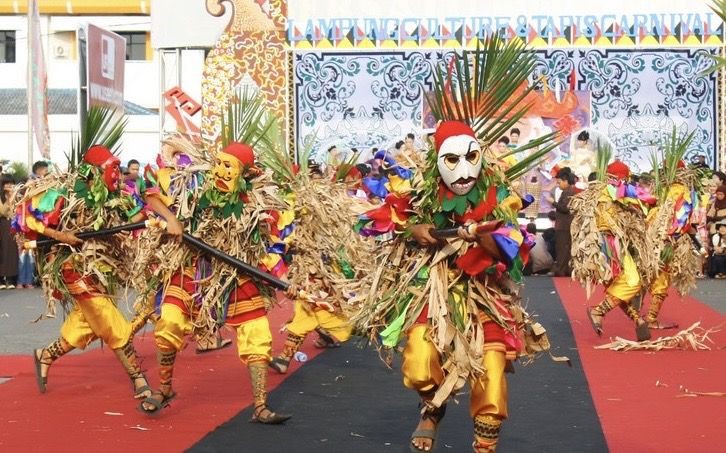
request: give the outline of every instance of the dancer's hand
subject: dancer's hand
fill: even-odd
[[[462,239],[469,242],[475,242],[479,239],[477,235],[470,226],[475,222],[468,222],[464,225],[458,228],[458,236]]]
[[[502,256],[496,243],[491,233],[492,232],[476,232],[477,239],[476,240],[480,247],[484,249],[491,257],[498,260],[502,260]]]
[[[298,298],[299,289],[296,285],[292,284],[291,283],[285,292],[286,296],[291,299],[294,300]]]
[[[181,240],[183,232],[183,227],[181,223],[175,216],[166,221],[166,232],[177,240]]]
[[[59,241],[72,246],[77,246],[83,243],[83,240],[77,237],[74,233],[70,232],[58,232],[56,239]]]
[[[413,239],[417,241],[419,245],[427,247],[439,244],[439,240],[432,236],[431,233],[434,229],[434,225],[428,224],[420,224],[409,227],[409,231]]]

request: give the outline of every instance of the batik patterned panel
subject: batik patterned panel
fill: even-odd
[[[569,86],[574,69],[577,88],[591,92],[592,126],[612,140],[620,157],[640,170],[650,169],[649,156],[675,127],[682,137],[695,129],[696,133],[688,158],[704,153],[709,164],[713,164],[717,147],[716,120],[716,88],[715,77],[701,75],[710,63],[707,51],[700,49],[678,49],[670,50],[655,49],[651,50],[560,50],[538,53],[540,62],[533,81],[544,75],[551,86]]]
[[[715,77],[700,75],[709,64],[708,51],[700,49],[655,49],[651,50],[611,49],[538,51],[538,65],[531,79],[535,83],[546,83],[554,90],[568,89],[573,82],[578,91],[591,93],[591,122],[593,128],[610,137],[622,158],[640,170],[648,170],[648,155],[675,126],[681,135],[696,129],[696,136],[689,155],[705,154],[710,165],[714,162],[717,137],[716,130]],[[444,69],[447,65],[440,60],[450,58],[451,51],[409,52],[302,52],[294,54],[298,142],[311,141],[318,159],[324,159],[325,149],[334,144],[343,148],[357,147],[360,151],[376,147],[390,147],[410,131],[420,131],[423,123],[423,93],[431,89],[433,65],[437,62]]]
[[[295,77],[298,143],[313,146],[313,155],[316,160],[325,160],[325,152],[332,144],[345,149],[356,148],[365,154],[372,148],[389,148],[409,132],[419,130],[422,122],[422,104],[424,90],[430,89],[431,75],[431,53],[380,52],[376,53],[295,53]]]

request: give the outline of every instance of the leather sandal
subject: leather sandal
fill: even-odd
[[[596,320],[593,316],[593,312],[594,308],[590,307],[587,307],[586,310],[588,318],[589,319],[594,330],[599,337],[601,337],[603,332],[602,325],[602,316],[600,321],[596,321]]]
[[[151,397],[153,394],[152,388],[148,385],[148,381],[143,373],[139,373],[131,377],[131,381],[134,392],[134,399],[139,399]],[[145,384],[140,387],[136,387],[136,383],[134,382],[138,379],[144,379]],[[146,395],[147,391],[150,394]]]
[[[173,391],[169,394],[165,394],[160,391],[153,392],[151,396],[146,398],[139,404],[138,409],[143,413],[147,415],[152,416],[158,415],[161,409],[165,408],[169,406],[171,401],[178,395]],[[147,404],[151,404],[154,408],[148,409],[144,406],[145,402]],[[158,396],[161,396],[161,399],[157,399]]]
[[[280,374],[286,374],[288,370],[290,362],[289,360],[284,359],[280,357],[274,357],[268,364],[269,367],[275,371]]]
[[[42,349],[35,349],[33,352],[35,367],[36,376],[36,380],[40,393],[45,393],[47,389],[47,376],[42,376],[42,365],[46,365],[50,366],[52,363],[52,361],[44,361],[42,357],[46,349],[44,348]]]
[[[233,340],[227,339],[223,339],[220,337],[216,337],[216,343],[212,345],[212,347],[201,348],[199,347],[196,348],[196,353],[201,354],[219,350],[226,348],[230,346]]]
[[[412,453],[431,452],[435,450],[437,436],[439,425],[446,412],[446,404],[434,410],[428,410],[423,413],[420,420],[425,420],[429,419],[433,421],[435,426],[433,429],[418,429],[413,432],[410,439],[409,450]],[[419,448],[413,444],[413,440],[418,438],[429,439],[431,440],[431,447],[427,450]]]
[[[643,322],[642,324],[638,325],[636,325],[636,337],[639,342],[644,341],[650,340],[651,339],[651,335],[649,327],[647,322]]]
[[[248,421],[251,423],[259,423],[264,424],[275,425],[282,424],[288,420],[292,417],[292,415],[284,414],[278,414],[274,412],[266,405],[256,405],[252,418]],[[267,414],[263,415],[266,410]]]

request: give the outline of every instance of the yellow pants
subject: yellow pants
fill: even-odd
[[[606,290],[607,294],[620,300],[628,303],[633,297],[639,294],[641,286],[639,277],[628,281],[628,277],[626,273],[622,273],[613,280]],[[637,281],[637,283],[633,282]]]
[[[667,271],[661,271],[656,278],[652,283],[649,289],[652,296],[665,298],[667,296],[670,285],[671,277],[670,273]]]
[[[326,310],[319,309],[315,310],[307,307],[304,302],[296,301],[294,307],[294,315],[292,320],[287,326],[288,331],[300,337],[304,337],[309,333],[320,327],[324,329],[339,341],[344,342],[350,338],[352,331],[352,327],[346,317],[340,314],[330,312]]]
[[[407,332],[407,343],[403,353],[402,369],[404,385],[421,393],[431,392],[442,382],[444,376],[438,352],[434,346],[426,337],[428,326],[418,323]],[[472,417],[479,415],[491,415],[503,419],[508,416],[507,401],[508,396],[506,378],[504,372],[506,364],[505,352],[493,350],[489,350],[484,353],[483,363],[487,373],[471,384],[472,389],[470,404],[470,413]]]
[[[183,345],[185,337],[191,333],[193,328],[190,318],[178,306],[171,304],[161,304],[161,316],[155,327],[155,335],[157,348],[163,352],[180,351]],[[248,356],[266,357],[268,361],[271,359],[272,337],[267,316],[263,316],[232,326],[236,329],[238,354],[242,362],[246,364]]]
[[[95,296],[75,301],[73,308],[63,323],[61,329],[61,335],[68,343],[76,348],[83,349],[89,344],[99,338],[103,341],[112,349],[119,349],[128,342],[131,334],[131,327],[129,323],[116,306],[111,298],[104,296]]]

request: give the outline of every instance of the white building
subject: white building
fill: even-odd
[[[166,69],[170,76],[168,81],[160,81],[160,54],[153,49],[151,43],[151,0],[39,0],[42,41],[46,62],[50,103],[49,122],[51,134],[51,160],[62,167],[71,142],[71,132],[79,130],[75,97],[79,82],[77,50],[77,29],[84,23],[91,23],[124,36],[127,40],[124,93],[128,123],[120,157],[124,163],[133,158],[146,162],[153,161],[158,150],[160,124],[158,115],[161,89],[174,86],[180,73],[174,63]],[[0,1],[0,142],[0,160],[28,162],[27,103],[25,90],[27,85],[28,24],[26,12],[27,0]],[[192,77],[187,83],[189,93],[198,98],[201,90],[201,68],[203,64],[204,50],[185,52],[185,58],[195,64],[190,66]],[[34,161],[42,158],[35,144]]]

